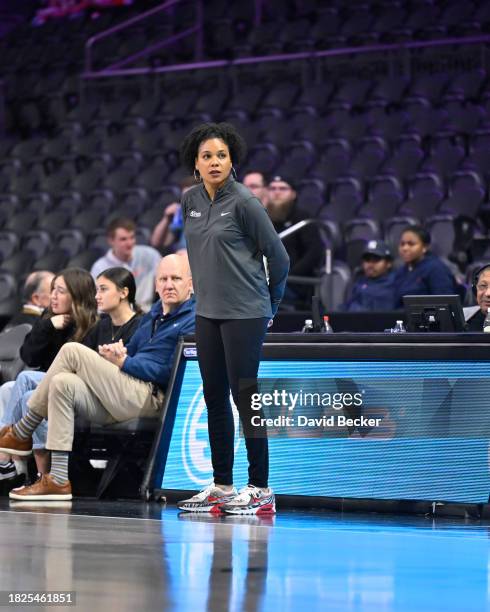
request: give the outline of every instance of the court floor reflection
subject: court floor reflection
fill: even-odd
[[[125,502],[115,503],[76,500],[67,506],[47,504],[9,504],[3,498],[0,502],[0,590],[72,590],[76,592],[78,609],[93,612],[100,610],[180,610],[185,611],[272,610],[407,611],[482,611],[490,608],[488,571],[489,557],[488,525],[475,520],[438,519],[327,512],[282,512],[274,519],[258,519],[254,517],[216,517],[182,514],[172,507]]]

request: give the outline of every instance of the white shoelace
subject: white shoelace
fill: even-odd
[[[203,501],[216,489],[225,495],[227,494],[232,495],[234,490],[232,490],[228,493],[222,489],[216,486],[214,482],[212,482],[199,492],[199,493],[192,497],[192,501]]]
[[[198,501],[204,501],[216,487],[214,482],[212,482],[199,492],[198,494],[194,495],[192,499]]]
[[[239,494],[233,499],[233,503],[247,503],[250,499],[250,498],[255,496],[258,491],[257,487],[249,485],[247,485],[241,489],[240,488]]]

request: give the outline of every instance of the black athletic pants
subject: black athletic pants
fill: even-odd
[[[208,413],[208,424],[214,480],[218,484],[229,485],[233,483],[234,439],[234,423],[229,396],[231,390],[234,401],[239,410],[240,419],[245,433],[245,440],[249,465],[249,483],[259,487],[268,487],[268,444],[265,428],[259,428],[253,432],[259,437],[247,437],[251,416],[261,414],[250,409],[250,395],[253,391],[253,385],[240,393],[239,381],[244,379],[256,381],[263,342],[267,328],[268,318],[242,319],[212,319],[196,316],[196,341],[199,365],[203,383],[203,391]]]

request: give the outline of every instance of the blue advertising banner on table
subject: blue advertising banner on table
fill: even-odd
[[[455,361],[322,361],[277,360],[262,362],[259,371],[259,390],[261,394],[285,390],[297,398],[293,408],[286,402],[280,408],[281,412],[297,419],[301,412],[300,403],[308,393],[321,397],[320,407],[323,421],[312,421],[312,427],[290,428],[286,426],[269,428],[270,468],[270,484],[278,494],[369,499],[425,500],[470,503],[487,503],[490,489],[489,457],[490,391],[490,363]],[[198,490],[212,480],[206,410],[197,360],[185,361],[185,368],[161,489]],[[234,481],[240,487],[247,483],[247,460],[244,440],[239,436],[238,415],[234,410],[236,427]],[[366,428],[360,420],[349,421],[363,416],[372,418],[376,425]],[[328,416],[337,420],[332,430]]]

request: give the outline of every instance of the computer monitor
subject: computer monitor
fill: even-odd
[[[406,295],[403,299],[407,323],[407,331],[412,332],[461,332],[465,330],[465,321],[459,295]]]

